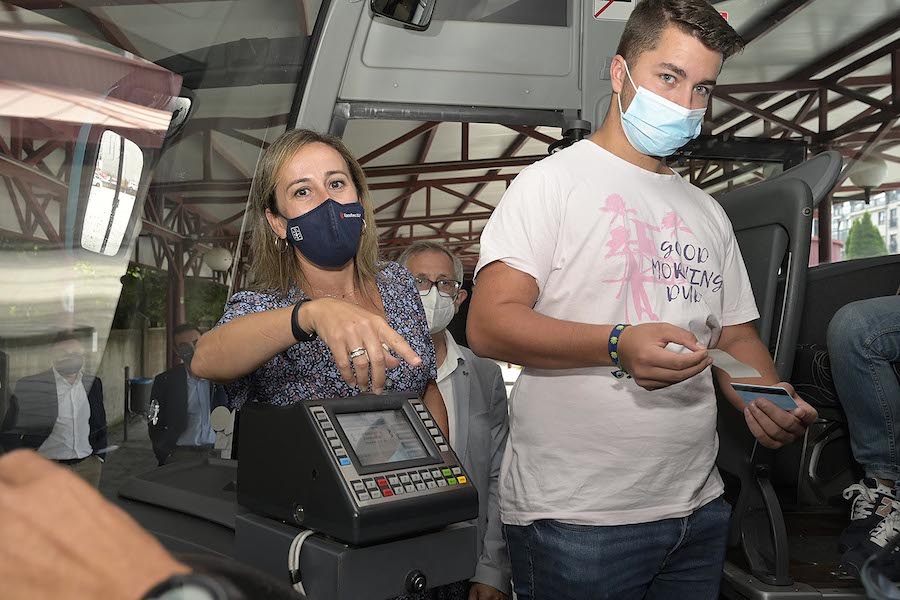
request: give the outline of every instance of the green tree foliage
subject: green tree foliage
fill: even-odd
[[[845,258],[850,259],[855,259],[886,255],[888,250],[878,228],[873,224],[870,213],[865,212],[861,219],[855,219],[851,227],[845,245]]]
[[[113,327],[118,329],[139,328],[145,324],[150,327],[165,327],[169,279],[166,272],[143,268],[131,265],[122,280],[123,285],[116,311]],[[207,279],[187,277],[185,283],[185,303],[187,320],[205,329],[215,324],[222,315],[228,291],[226,286]]]

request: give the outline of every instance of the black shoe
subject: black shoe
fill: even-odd
[[[877,553],[888,555],[896,553],[898,549],[897,545],[900,540],[900,503],[892,501],[890,507],[890,511],[869,533],[868,537],[844,553],[841,559],[841,564],[848,573],[858,578],[861,570],[866,561]]]
[[[839,552],[843,554],[869,537],[870,533],[891,511],[891,503],[897,500],[894,489],[888,487],[873,478],[865,478],[858,483],[851,485],[843,491],[843,498],[852,500],[851,505],[850,524],[840,536],[838,544]]]

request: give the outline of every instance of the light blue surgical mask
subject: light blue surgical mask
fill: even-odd
[[[636,93],[626,112],[622,110],[621,93],[617,94],[622,124],[626,137],[635,149],[643,155],[658,157],[669,156],[700,134],[706,108],[690,110],[670,101],[642,87],[636,87],[625,62],[626,73]]]

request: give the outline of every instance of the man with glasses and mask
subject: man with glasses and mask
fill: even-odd
[[[475,291],[467,321],[469,342],[477,353],[525,366],[511,397],[510,439],[500,477],[501,511],[519,600],[550,597],[557,600],[690,598],[718,599],[730,513],[715,464],[717,407],[713,376],[760,443],[773,449],[801,437],[817,415],[780,377],[752,322],[759,316],[732,225],[719,203],[666,166],[665,159],[699,134],[711,93],[725,60],[744,46],[740,37],[706,0],[643,0],[635,4],[609,68],[612,98],[604,121],[592,135],[523,170],[507,190],[481,236]],[[731,387],[727,373],[714,370],[708,348],[718,348],[753,366],[762,376],[746,382],[784,386],[799,407],[789,412],[759,397],[746,406]]]
[[[151,404],[148,425],[154,451],[160,465],[179,460],[191,460],[211,455],[216,437],[210,423],[210,414],[213,409],[227,403],[224,391],[210,381],[195,377],[190,367],[196,345],[201,336],[197,327],[191,324],[180,324],[173,330],[173,339],[176,352],[182,363],[156,376],[151,392]]]
[[[24,377],[17,382],[10,407],[15,414],[13,427],[16,446],[36,449],[42,455],[72,470],[94,487],[99,487],[103,460],[100,455],[107,447],[107,427],[101,379],[84,373],[85,349],[76,334],[66,332],[58,335],[50,348],[52,368],[39,374]]]
[[[467,292],[461,288],[463,266],[459,259],[442,245],[431,242],[417,242],[404,251],[397,261],[412,273],[423,303],[429,328],[435,348],[437,364],[437,384],[447,409],[451,444],[479,492],[478,543],[478,562],[469,593],[469,600],[502,600],[511,595],[509,560],[502,534],[499,510],[498,479],[508,432],[507,400],[505,386],[499,366],[492,361],[475,356],[468,348],[457,344],[447,327],[467,297]]]

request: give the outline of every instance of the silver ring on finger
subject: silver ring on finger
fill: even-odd
[[[365,348],[361,347],[354,349],[349,352],[349,358],[352,360],[356,358],[367,354]]]

